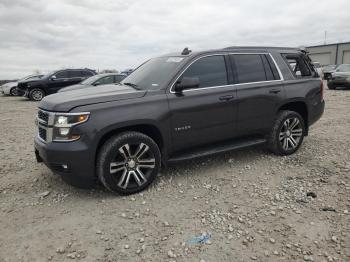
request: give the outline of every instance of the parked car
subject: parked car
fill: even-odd
[[[27,80],[18,82],[17,89],[23,92],[25,96],[32,100],[36,101],[40,101],[44,96],[49,95],[55,93],[60,89],[64,87],[76,84],[89,77],[96,75],[95,71],[88,69],[65,69],[52,72],[39,79]]]
[[[119,83],[121,81],[127,76],[123,74],[113,73],[106,73],[104,74],[100,74],[92,76],[77,84],[60,89],[58,92],[61,92],[75,90],[88,87],[97,86],[102,85]]]
[[[44,76],[42,75],[29,75],[17,81],[9,82],[1,86],[0,87],[0,92],[5,95],[9,95],[13,96],[20,95],[20,94],[17,89],[18,82],[20,81],[24,81],[29,80],[38,79]]]
[[[350,88],[350,64],[340,64],[336,69],[331,75],[331,77],[327,82],[328,88],[330,89],[334,89],[337,87],[343,87]]]
[[[318,62],[312,62],[312,65],[313,63],[315,69],[320,77],[323,78],[323,72],[321,64]]]
[[[337,65],[327,65],[323,67],[323,79],[328,80],[331,78],[331,74],[334,72],[335,72]]]
[[[133,71],[133,69],[125,69],[125,70],[120,73],[123,74],[128,75],[131,74]]]
[[[324,112],[323,83],[315,72],[307,53],[297,49],[259,47],[253,48],[234,47],[223,49],[199,52],[192,52],[186,48],[182,53],[175,53],[151,59],[140,66],[117,87],[111,85],[59,93],[45,97],[40,103],[37,117],[38,134],[35,138],[35,153],[38,161],[43,162],[55,173],[61,175],[64,180],[76,186],[91,187],[99,180],[108,190],[123,194],[136,193],[148,187],[157,176],[161,166],[170,163],[255,145],[264,144],[274,153],[280,155],[288,155],[296,152],[309,132],[309,127],[319,119]],[[294,72],[291,68],[290,63],[296,63]]]

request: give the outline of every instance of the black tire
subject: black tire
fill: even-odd
[[[327,85],[328,89],[333,90],[335,89],[335,86],[332,84],[327,82]]]
[[[268,137],[267,143],[269,150],[278,155],[288,155],[292,154],[298,150],[302,143],[305,135],[305,124],[303,119],[300,114],[294,111],[280,111],[277,116],[273,127]],[[298,124],[292,129],[290,129],[294,123]],[[293,122],[296,118],[299,122]],[[289,122],[293,121],[292,123]]]
[[[10,95],[13,96],[17,96],[18,92],[17,91],[17,87],[12,87],[10,90]]]
[[[99,151],[97,157],[96,172],[101,183],[109,190],[113,192],[126,195],[136,193],[141,191],[148,187],[154,180],[159,172],[161,165],[161,154],[158,146],[151,138],[144,134],[137,132],[125,132],[112,137],[105,142]]]
[[[45,92],[41,89],[39,88],[35,88],[29,91],[29,95],[28,95],[30,100],[35,101],[41,101],[44,96],[45,96]]]

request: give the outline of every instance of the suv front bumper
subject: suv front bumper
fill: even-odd
[[[91,188],[96,185],[96,181],[94,159],[91,159],[94,154],[92,154],[86,144],[79,140],[74,142],[62,143],[53,142],[51,143],[45,143],[36,136],[34,140],[35,154],[38,162],[44,162],[47,167],[54,173],[60,175],[64,181],[74,186],[82,188]]]

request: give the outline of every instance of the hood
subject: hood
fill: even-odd
[[[85,88],[64,92],[57,93],[46,97],[39,103],[39,108],[49,111],[60,112],[67,112],[76,107],[86,105],[93,104],[116,101],[143,97],[147,92],[143,90],[136,90],[131,87],[123,85],[103,85],[89,88]]]
[[[3,83],[2,87],[9,87],[12,86],[10,87],[17,85],[18,82],[8,82],[4,84]]]
[[[95,87],[93,86],[87,85],[77,84],[76,85],[72,85],[67,87],[62,88],[57,92],[62,92],[76,90],[82,88],[91,87]]]
[[[334,77],[350,77],[350,72],[333,72],[332,75]]]

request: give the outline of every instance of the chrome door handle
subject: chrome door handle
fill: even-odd
[[[277,93],[281,92],[281,89],[272,89],[268,91],[270,92],[269,93],[277,94]]]
[[[228,101],[233,99],[235,97],[232,95],[225,95],[227,96],[223,96],[219,97],[219,100],[222,101]]]

